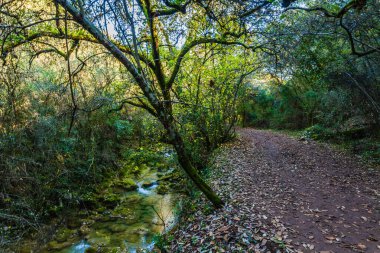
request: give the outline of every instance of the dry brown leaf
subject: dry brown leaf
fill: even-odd
[[[222,232],[226,231],[230,228],[228,226],[224,226],[220,228],[217,230],[220,232]]]

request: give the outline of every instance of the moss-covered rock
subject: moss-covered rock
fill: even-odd
[[[88,216],[89,212],[88,210],[81,210],[77,212],[76,213],[79,218],[86,218]]]
[[[106,207],[102,206],[98,208],[97,207],[96,212],[101,213],[105,212],[107,209]]]
[[[68,228],[70,229],[74,229],[78,228],[82,225],[82,221],[76,217],[74,216],[70,216],[72,217],[68,217],[66,223]]]
[[[78,231],[80,232],[78,233],[82,236],[84,236],[90,233],[91,230],[90,229],[88,225],[86,224],[85,224],[81,226]]]
[[[167,193],[169,193],[167,192],[171,189],[170,188],[168,184],[160,184],[157,188],[157,193],[163,195]]]
[[[100,219],[98,220],[101,222],[113,222],[117,220],[118,218],[117,216],[109,215],[101,215]]]
[[[130,195],[125,199],[124,203],[128,204],[128,205],[132,204],[136,204],[140,202],[141,201],[143,197],[141,195],[137,194],[132,194]]]
[[[181,177],[179,173],[177,172],[174,172],[170,173],[166,173],[158,175],[159,176],[158,181],[160,182],[164,181],[162,182],[173,182],[177,181],[182,178]]]
[[[155,165],[154,165],[157,170],[157,171],[161,172],[166,170],[168,165],[166,163],[156,162]]]
[[[126,231],[128,228],[129,227],[125,224],[119,223],[115,223],[111,224],[108,228],[112,233],[117,233]]]
[[[108,245],[110,241],[110,235],[108,234],[96,233],[93,235],[89,235],[89,239],[88,240],[89,244],[96,246]]]
[[[120,196],[120,195],[112,193],[105,193],[100,199],[100,200],[105,206],[109,208],[113,208],[117,206],[120,202],[121,201]]]
[[[126,225],[130,225],[138,222],[140,218],[140,216],[139,211],[133,208],[128,207],[124,206],[125,207],[119,207],[112,212],[112,215],[119,216],[123,217],[123,220]]]
[[[168,181],[172,179],[173,177],[173,175],[171,174],[163,174],[163,175],[159,177],[159,181]]]
[[[147,228],[143,227],[135,227],[137,228],[133,228],[131,231],[131,234],[141,235],[145,235],[150,231]]]
[[[114,183],[114,186],[119,187],[126,191],[132,191],[137,189],[138,187],[134,180],[130,178],[125,178],[119,181]]]
[[[137,175],[141,174],[142,168],[138,166],[133,166],[133,167],[129,169],[129,172],[133,174],[133,175]]]
[[[99,205],[98,199],[96,195],[93,193],[88,193],[82,196],[80,201],[83,206],[87,209],[89,208],[92,209],[97,208]]]
[[[21,253],[29,253],[33,252],[32,247],[33,249],[32,245],[24,245],[20,247],[18,252]]]
[[[148,188],[156,184],[156,181],[154,180],[146,180],[148,181],[144,181],[142,184],[143,189],[144,188]]]
[[[93,247],[90,247],[86,249],[85,252],[86,253],[97,253],[97,249]]]
[[[71,244],[72,243],[67,241],[65,242],[61,242],[61,243],[56,241],[55,239],[54,241],[50,241],[47,245],[47,249],[50,250],[61,250],[65,248],[70,246]]]
[[[62,228],[64,229],[61,229],[57,232],[55,236],[55,240],[59,243],[66,242],[71,236],[72,235],[74,234],[74,231],[66,228]]]

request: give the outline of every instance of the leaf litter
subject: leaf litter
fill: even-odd
[[[225,145],[215,159],[210,178],[212,187],[226,201],[225,208],[211,212],[204,208],[209,203],[203,198],[194,201],[195,211],[183,219],[172,233],[173,237],[169,251],[174,252],[279,252],[318,252],[322,253],[333,252],[380,252],[380,215],[379,196],[375,193],[380,192],[379,168],[370,168],[346,154],[334,150],[328,146],[311,141],[307,142],[269,131],[249,129],[239,129],[240,137],[235,142]]]

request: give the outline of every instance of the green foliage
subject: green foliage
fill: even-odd
[[[374,164],[380,164],[380,141],[375,141],[366,139],[361,142],[358,142],[353,145],[353,151],[360,154],[364,159]]]
[[[282,129],[302,129],[318,124],[316,128],[321,127],[340,134],[354,132],[365,128],[369,130],[379,125],[380,114],[379,103],[374,101],[380,101],[379,70],[375,62],[379,59],[378,55],[372,55],[365,58],[354,58],[350,56],[350,51],[344,46],[344,41],[332,39],[328,37],[316,37],[304,36],[297,39],[296,44],[291,40],[284,39],[283,46],[287,47],[291,46],[282,58],[280,64],[291,72],[283,79],[278,78],[282,73],[261,76],[257,77],[266,80],[258,85],[251,84],[246,95],[246,99],[249,104],[242,108],[240,113],[244,124],[259,127],[268,127]],[[289,30],[312,29],[313,20],[308,20],[309,15],[301,16],[298,20],[291,17],[292,26],[282,26],[281,20],[279,26],[270,28],[278,31],[289,32]],[[305,19],[311,22],[310,27],[297,28],[296,24],[303,24]],[[325,4],[330,8],[335,8],[337,6]],[[360,122],[354,125],[351,121]]]
[[[113,121],[109,120],[108,123],[111,127],[115,129],[117,137],[117,138],[121,139],[123,136],[124,138],[130,136],[133,132],[133,127],[132,123],[128,120],[114,119]]]
[[[304,137],[318,140],[335,139],[348,139],[367,157],[378,159],[379,150],[374,133],[380,122],[380,109],[379,56],[378,52],[361,57],[353,56],[353,45],[358,53],[378,48],[378,15],[370,7],[379,5],[373,1],[362,10],[357,9],[346,12],[341,24],[316,13],[291,10],[279,13],[280,0],[274,0],[246,17],[239,16],[243,10],[255,8],[255,1],[219,1],[204,8],[196,1],[186,6],[190,11],[169,15],[173,10],[184,11],[177,6],[189,3],[184,0],[172,0],[170,5],[165,1],[152,4],[152,12],[161,9],[168,13],[148,20],[148,6],[133,11],[140,17],[136,22],[137,36],[117,36],[132,31],[123,17],[118,20],[119,8],[115,8],[115,16],[96,25],[103,31],[113,22],[120,28],[112,39],[130,61],[143,77],[146,88],[152,90],[164,109],[157,111],[164,126],[179,133],[174,141],[182,146],[182,139],[191,163],[203,170],[211,153],[221,144],[234,138],[234,128],[239,118],[244,126],[284,129],[304,129]],[[113,185],[106,180],[116,175],[121,186],[130,189],[137,187],[126,175],[143,176],[148,167],[163,169],[176,159],[172,154],[169,163],[163,159],[163,146],[159,142],[171,144],[164,128],[156,118],[139,108],[130,106],[130,102],[146,108],[160,109],[141,93],[127,69],[104,52],[104,48],[89,42],[95,40],[78,23],[68,22],[68,35],[80,40],[78,47],[73,47],[70,57],[71,77],[69,83],[67,74],[66,39],[71,46],[77,43],[63,35],[56,20],[43,20],[56,12],[54,4],[24,3],[17,8],[7,7],[3,21],[5,25],[0,40],[3,44],[5,65],[0,70],[0,195],[0,207],[5,213],[15,216],[0,217],[1,222],[12,227],[31,228],[40,221],[85,203],[95,206],[94,197],[97,185]],[[335,1],[322,1],[317,4],[332,13],[338,13],[343,5]],[[110,191],[103,201],[112,206],[117,205],[118,198]],[[166,83],[180,61],[178,75],[173,75],[173,83]],[[316,1],[301,1],[301,6],[313,7]],[[157,190],[163,193],[168,190],[168,185],[161,184]],[[158,43],[146,43],[155,32]],[[127,48],[134,43],[137,39],[137,52],[129,54],[135,48]],[[161,181],[182,182],[176,177],[169,180],[163,177]],[[194,44],[198,39],[214,42]],[[354,39],[347,40],[347,28]],[[90,21],[93,13],[87,12]],[[273,12],[273,16],[261,16]]]
[[[71,208],[79,208],[84,202],[90,206],[96,206],[92,194],[97,191],[97,186],[121,169],[116,163],[122,156],[122,151],[128,143],[136,143],[136,130],[140,123],[122,114],[118,111],[111,113],[112,104],[107,96],[111,94],[107,91],[99,92],[95,90],[88,89],[84,101],[79,101],[81,107],[85,108],[93,103],[103,103],[99,108],[90,112],[80,111],[76,112],[73,123],[71,102],[68,94],[62,95],[62,86],[60,85],[58,71],[53,68],[42,68],[37,64],[26,71],[22,70],[24,62],[19,59],[12,59],[9,65],[0,71],[0,102],[8,101],[0,104],[0,184],[2,188],[0,194],[0,208],[4,216],[0,217],[2,224],[8,224],[15,229],[31,229],[41,222],[66,211]],[[126,182],[129,188],[134,187],[130,182]],[[136,114],[145,115],[137,111]],[[70,133],[68,128],[72,125]],[[136,112],[132,111],[131,116]]]
[[[162,166],[166,166],[167,162],[164,157],[163,152],[163,148],[161,145],[157,145],[153,147],[141,147],[137,149],[125,148],[124,148],[122,152],[123,160],[127,161],[129,167],[133,167],[135,166],[139,167],[144,166],[148,166],[160,169]]]
[[[252,89],[247,89],[247,99],[245,107],[240,110],[240,114],[242,115],[243,125],[251,125],[263,128],[294,129],[304,126],[305,123],[303,117],[303,113],[301,105],[301,98],[295,94],[291,87],[286,85],[280,86],[276,84],[272,87],[268,88],[255,87]]]
[[[184,67],[193,68],[198,70],[193,72],[184,74],[179,81],[176,92],[177,95],[184,103],[175,104],[175,115],[178,119],[181,134],[184,138],[188,152],[192,157],[192,161],[199,169],[203,169],[211,152],[221,144],[234,138],[234,127],[238,119],[237,114],[239,105],[242,103],[241,96],[244,90],[245,78],[248,72],[252,71],[252,66],[247,64],[252,62],[256,59],[248,53],[236,51],[234,56],[228,55],[231,51],[222,47],[216,47],[211,50],[221,54],[212,61],[205,59],[209,49],[202,50],[186,62]],[[241,65],[242,57],[246,57],[247,65],[243,67]]]
[[[317,124],[305,129],[302,136],[303,137],[307,139],[320,140],[324,140],[329,139],[333,137],[335,133],[332,131],[323,127],[322,126]]]
[[[162,234],[158,234],[153,237],[153,241],[155,242],[155,247],[156,247],[161,250],[165,252],[167,249],[171,244],[174,239],[173,235]]]

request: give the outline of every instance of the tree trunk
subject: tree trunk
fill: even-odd
[[[197,187],[200,190],[204,193],[207,199],[211,201],[215,208],[221,208],[224,203],[207,184],[201,177],[198,172],[198,171],[192,164],[188,154],[187,153],[182,139],[178,132],[171,126],[168,126],[167,131],[173,145],[177,153],[179,163],[183,169],[189,177],[194,183]]]
[[[64,8],[72,15],[76,22],[82,26],[86,30],[110,52],[115,58],[121,62],[132,76],[141,89],[144,95],[157,113],[156,115],[167,131],[169,139],[174,146],[177,152],[179,162],[182,167],[189,177],[213,204],[217,208],[222,207],[223,203],[222,201],[202,179],[195,168],[194,168],[186,151],[182,138],[174,126],[172,112],[170,107],[165,107],[165,102],[159,100],[156,94],[149,83],[148,83],[142,73],[136,67],[117,46],[110,41],[99,29],[67,0],[56,0],[54,1]]]
[[[200,176],[198,173],[197,169],[192,165],[187,156],[186,153],[183,153],[184,149],[180,148],[176,148],[177,153],[179,162],[181,166],[185,171],[197,187],[197,188],[203,192],[209,201],[211,201],[215,208],[220,208],[222,207],[224,203],[223,202],[219,197],[206,183]]]

